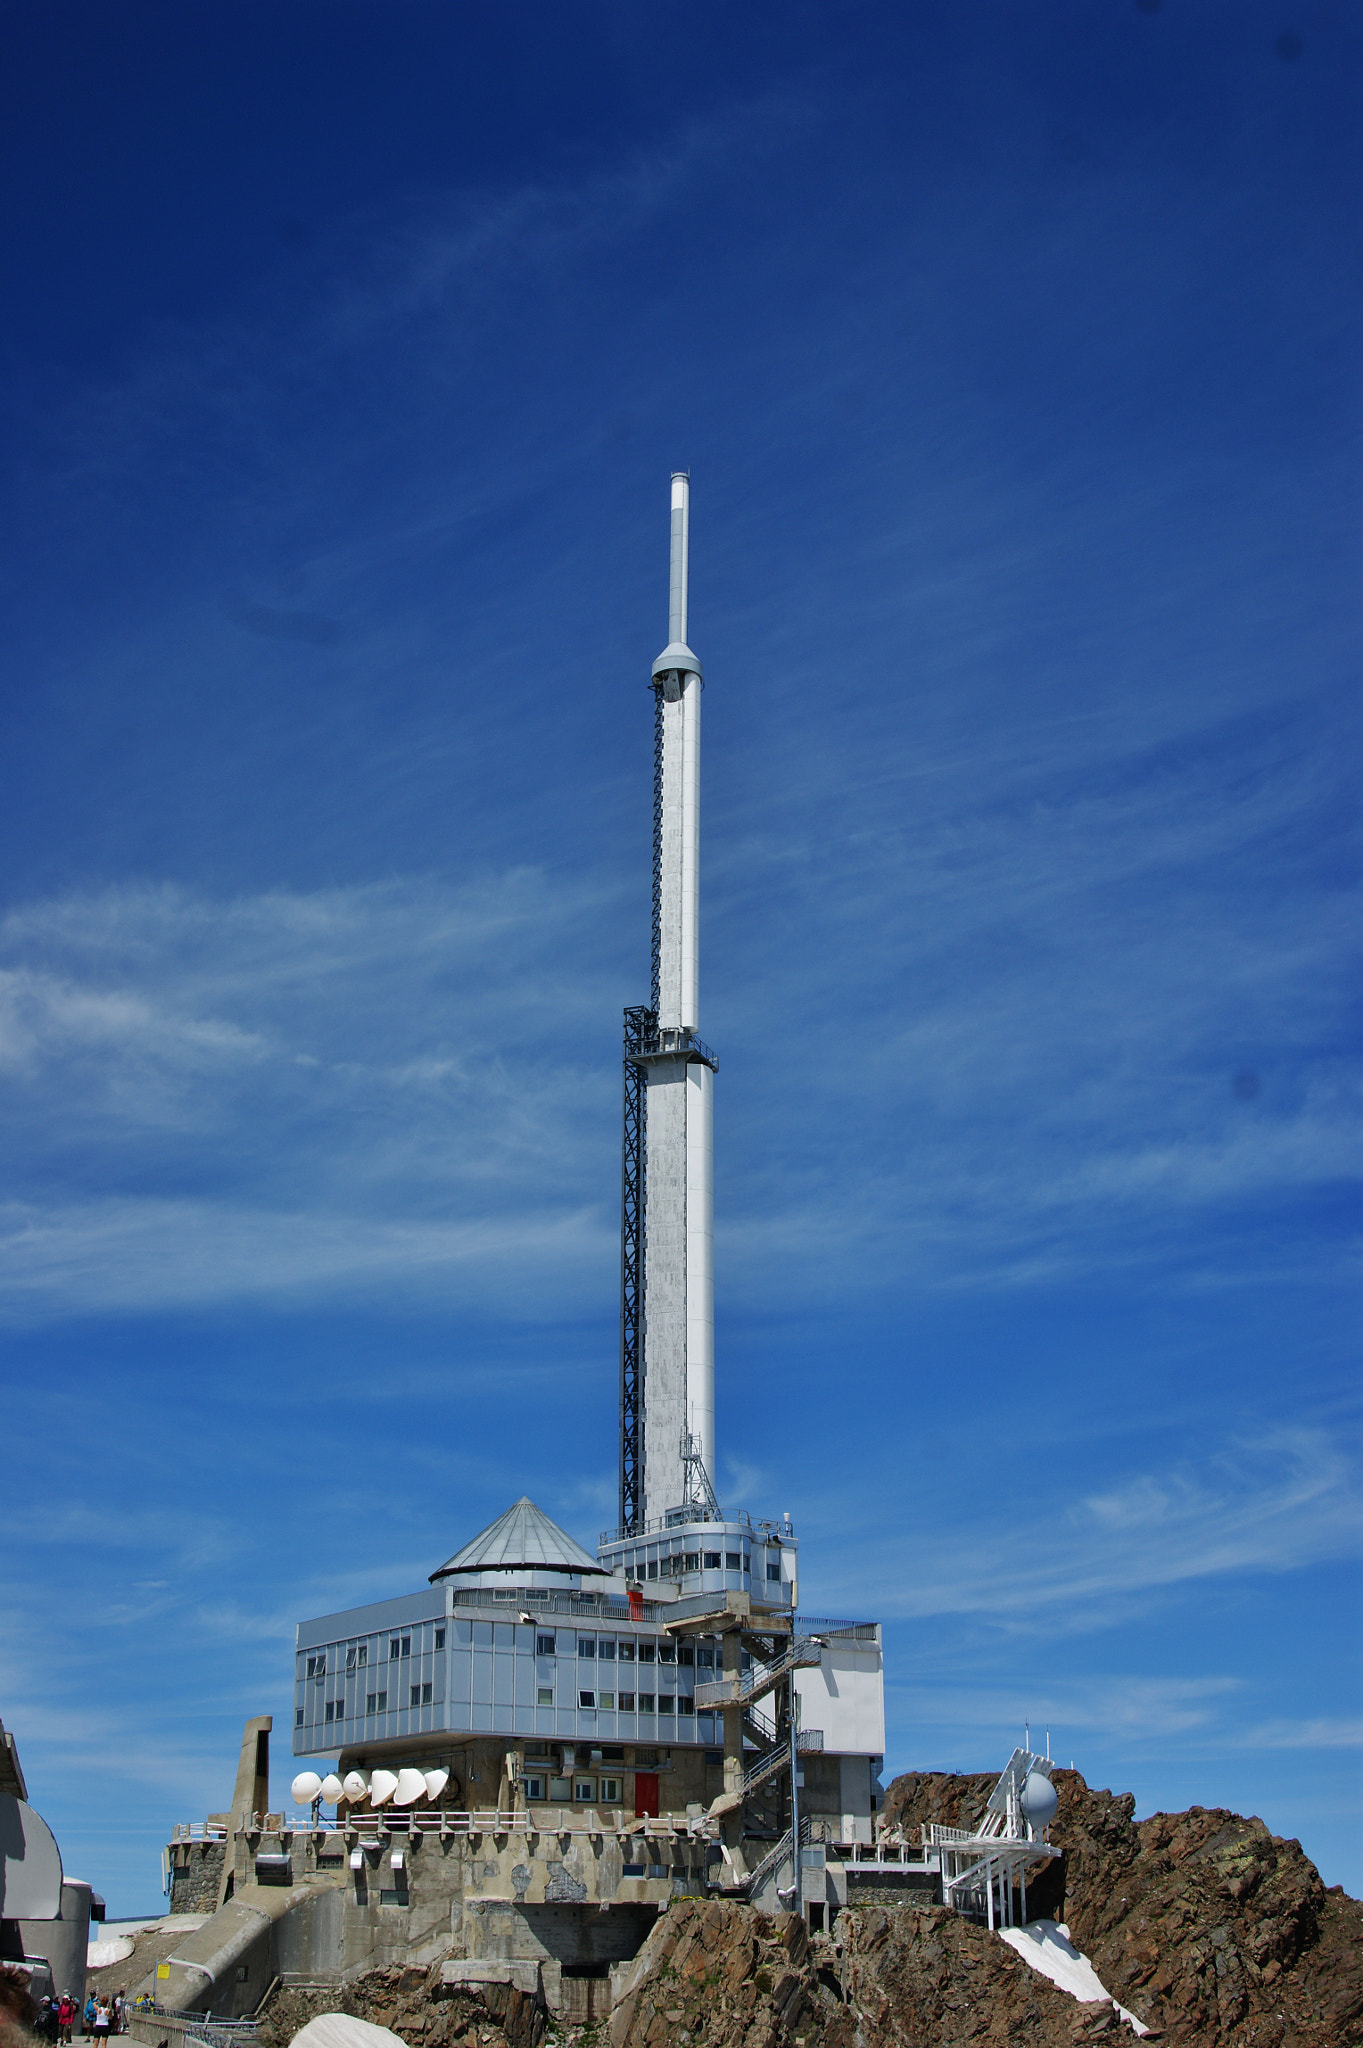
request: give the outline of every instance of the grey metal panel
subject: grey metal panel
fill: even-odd
[[[297,1631],[297,1649],[306,1650],[358,1637],[381,1633],[391,1628],[413,1626],[422,1621],[444,1619],[443,1593],[427,1588],[418,1593],[396,1597],[390,1600],[300,1622]]]

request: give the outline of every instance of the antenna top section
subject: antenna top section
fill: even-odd
[[[673,671],[700,674],[700,663],[687,644],[689,577],[689,507],[690,485],[689,472],[679,471],[671,475],[669,630],[669,644],[653,663],[653,678]]]

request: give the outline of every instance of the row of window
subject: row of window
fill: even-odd
[[[409,1686],[409,1706],[414,1707],[431,1704],[433,1695],[432,1682],[427,1681]],[[388,1690],[380,1690],[366,1695],[365,1716],[388,1712]],[[342,1721],[347,1718],[345,1698],[325,1701],[324,1722]],[[298,1708],[296,1712],[296,1726],[303,1726],[305,1709]]]
[[[579,1689],[578,1696],[579,1709],[630,1713],[671,1715],[679,1711],[683,1716],[695,1714],[695,1700],[687,1695],[602,1691]],[[555,1705],[554,1688],[539,1687],[537,1701],[538,1706],[551,1706]]]
[[[368,1643],[345,1645],[345,1670],[368,1667]],[[410,1634],[389,1637],[388,1654],[390,1661],[399,1661],[412,1655],[412,1638]],[[328,1667],[326,1650],[307,1657],[306,1676],[320,1680],[326,1676]],[[434,1629],[433,1647],[437,1652],[445,1647],[446,1631],[442,1625]],[[339,1671],[339,1664],[334,1664],[331,1669]]]
[[[712,1644],[677,1643],[667,1640],[625,1638],[617,1639],[579,1635],[575,1638],[575,1652],[578,1658],[587,1660],[671,1664],[689,1667],[714,1668],[715,1653]],[[561,1652],[557,1649],[558,1635],[541,1631],[536,1638],[537,1656],[573,1655],[573,1639],[569,1638]]]
[[[521,1781],[527,1802],[548,1801],[561,1804],[576,1803],[611,1806],[621,1803],[621,1779],[611,1776],[596,1778],[549,1776],[538,1774],[526,1774]]]

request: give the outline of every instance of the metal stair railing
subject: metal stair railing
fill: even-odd
[[[780,1866],[781,1862],[790,1857],[792,1845],[791,1831],[788,1826],[784,1833],[772,1846],[750,1873],[745,1883],[749,1898],[772,1871]],[[810,1822],[802,1818],[800,1826],[800,1842],[802,1848],[810,1841]]]
[[[782,1678],[795,1669],[816,1667],[821,1661],[823,1645],[817,1638],[804,1637],[796,1639],[776,1661],[743,1679],[725,1678],[698,1684],[695,1689],[697,1710],[719,1707],[746,1706],[772,1689]]]
[[[789,1768],[790,1753],[788,1743],[784,1741],[764,1757],[760,1757],[745,1773],[742,1788],[746,1796],[782,1768]],[[797,1754],[819,1753],[823,1748],[824,1734],[823,1730],[800,1730],[797,1734]]]

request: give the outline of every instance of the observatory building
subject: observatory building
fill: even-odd
[[[625,1010],[618,1521],[590,1551],[524,1497],[432,1570],[424,1588],[298,1624],[292,1708],[293,1753],[318,1762],[292,1782],[300,1815],[266,1814],[268,1720],[248,1724],[232,1812],[177,1832],[168,1855],[173,1910],[217,1902],[214,1919],[179,1943],[155,1988],[160,2007],[253,2013],[264,1982],[331,1983],[380,1963],[439,1962],[445,1984],[503,1982],[536,1992],[559,2017],[590,2019],[609,2011],[609,1970],[637,1952],[658,1909],[676,1896],[716,1893],[807,1911],[814,1926],[846,1900],[858,1854],[871,1855],[884,1737],[881,1631],[875,1622],[811,1617],[799,1608],[798,1542],[792,1521],[720,1508],[715,1463],[711,1136],[716,1057],[699,1036],[699,838],[701,665],[688,643],[689,479],[671,479],[670,638],[650,672],[655,724],[652,979],[649,1003]]]
[[[713,1096],[718,1060],[700,1036],[699,854],[702,667],[688,640],[690,483],[682,472],[670,480],[669,640],[651,667],[654,739],[650,1002],[625,1009],[621,1258],[619,1520],[591,1553],[524,1498],[431,1573],[428,1589],[298,1626],[294,1706],[294,1754],[336,1758],[336,1772],[436,1768],[447,1773],[442,1797],[474,1807],[609,1808],[634,1816],[700,1809],[724,1837],[720,1861],[737,1884],[789,1828],[792,1805],[869,1841],[884,1743],[879,1625],[807,1618],[798,1613],[798,1544],[791,1520],[723,1512],[716,1492],[713,1276]]]

